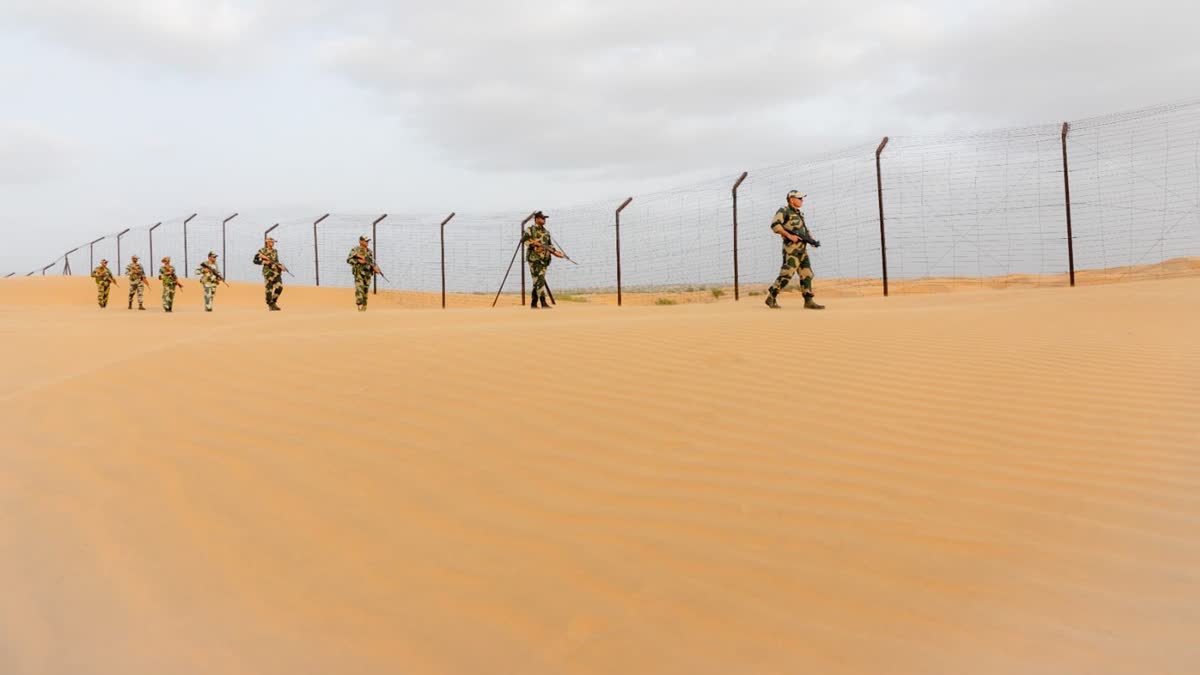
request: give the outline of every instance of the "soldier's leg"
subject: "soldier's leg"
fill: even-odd
[[[215,293],[215,286],[205,285],[204,288],[204,306],[206,311],[212,311],[213,300]]]
[[[106,290],[104,286],[98,284],[97,289],[97,299],[99,307],[104,308],[106,304]]]
[[[269,307],[273,304],[272,293],[272,281],[268,278],[264,278],[264,290],[265,304]]]
[[[784,248],[783,259],[780,272],[776,280],[769,289],[766,304],[774,307],[777,303],[777,295],[789,284],[792,277],[796,273],[799,268],[800,262],[800,254],[793,248]]]
[[[128,308],[132,310],[132,304],[136,291],[136,283],[131,281],[129,285],[128,300]]]
[[[801,257],[799,263],[799,274],[802,293],[806,298],[811,298],[813,294],[812,288],[813,274],[808,254],[805,252]]]
[[[531,299],[531,307],[537,307],[540,296],[544,294],[546,265],[538,262],[529,262],[529,269],[532,280]],[[543,306],[546,306],[543,300]]]
[[[137,297],[139,309],[144,309],[143,298],[144,300],[144,283],[139,283],[137,287]]]
[[[276,277],[270,285],[269,292],[268,305],[276,305],[283,290],[282,277]]]
[[[824,309],[824,306],[815,302],[813,298],[814,295],[812,285],[814,275],[812,271],[808,255],[805,253],[800,262],[800,274],[801,286],[805,300],[804,305],[805,309]]]
[[[164,283],[162,287],[162,306],[165,311],[171,311],[171,295],[172,295],[170,287]]]
[[[369,284],[370,277],[358,276],[355,280],[355,300],[359,311],[365,311],[367,307]]]

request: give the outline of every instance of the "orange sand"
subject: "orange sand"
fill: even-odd
[[[784,312],[767,311],[759,297],[620,309],[564,300],[554,311],[394,308],[438,303],[437,295],[380,294],[367,314],[355,313],[350,290],[286,288],[279,314],[265,312],[257,285],[220,289],[214,314],[200,312],[197,284],[189,283],[173,313],[126,311],[122,288],[101,312],[87,277],[0,280],[0,673],[7,675],[546,673],[1191,674],[1200,666],[1200,276],[1065,288],[1022,288],[839,299],[829,293],[825,313],[801,311],[799,295],[786,295]],[[454,296],[461,306],[490,304],[491,296]]]

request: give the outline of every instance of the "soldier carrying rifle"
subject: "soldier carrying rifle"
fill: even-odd
[[[788,285],[793,275],[799,275],[801,287],[805,301],[804,308],[820,310],[825,308],[814,301],[812,286],[813,275],[806,246],[820,247],[820,242],[812,237],[806,225],[804,216],[801,209],[805,195],[794,190],[787,193],[787,205],[777,211],[772,222],[771,229],[783,238],[783,261],[779,276],[769,289],[765,304],[771,308],[780,308],[777,299],[779,292]]]

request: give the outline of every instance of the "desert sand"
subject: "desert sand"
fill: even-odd
[[[968,285],[957,293],[830,292],[826,312],[803,311],[795,293],[774,313],[757,298],[696,293],[678,306],[655,306],[656,295],[640,295],[620,310],[598,296],[536,312],[483,296],[454,296],[444,312],[436,295],[382,294],[360,315],[347,289],[286,288],[280,313],[265,312],[258,285],[220,289],[214,314],[201,312],[198,285],[189,283],[170,316],[159,311],[154,283],[146,312],[126,311],[122,287],[102,312],[87,277],[0,280],[0,671],[3,675],[560,673],[1183,674],[1200,670],[1200,277],[1174,268],[1169,274],[1117,276],[1121,283]]]

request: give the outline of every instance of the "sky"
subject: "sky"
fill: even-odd
[[[445,0],[435,3],[351,0],[0,0],[0,274],[29,272],[95,236],[201,211],[295,214],[530,210],[643,192],[874,142],[883,135],[954,133],[1086,117],[1195,97],[1200,47],[1193,35],[1200,5],[1183,0],[935,0],[850,2],[671,0]]]

